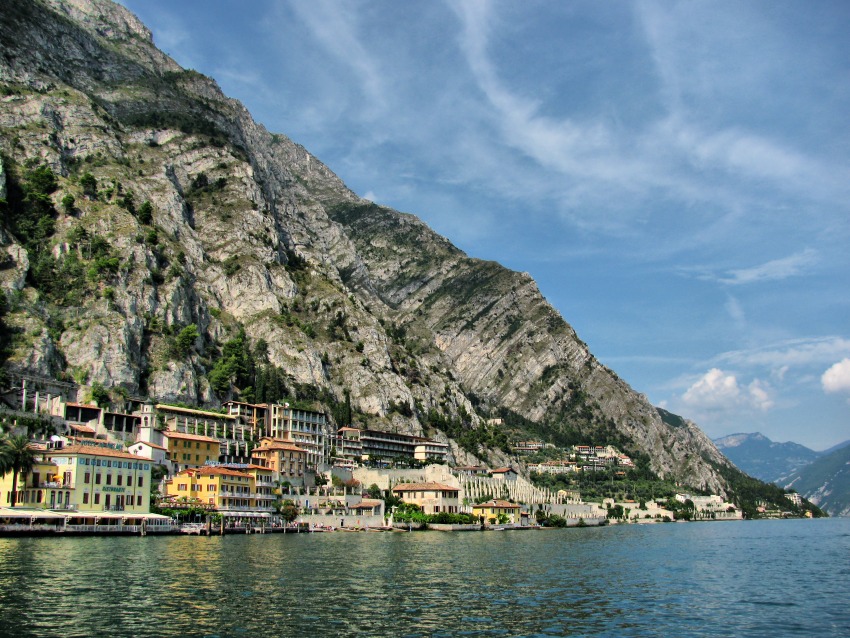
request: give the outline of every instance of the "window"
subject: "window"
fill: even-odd
[[[177,488],[179,492],[180,491],[186,491],[187,485],[188,484],[178,484]]]
[[[121,486],[122,484],[123,476],[119,474],[118,476],[117,474],[116,485]]]
[[[88,494],[87,492],[83,494],[83,504],[88,504],[89,502],[89,492]]]
[[[143,476],[139,476],[138,479],[138,487],[143,487],[143,482],[144,478]]]
[[[100,493],[95,493],[94,498],[94,504],[97,505],[100,503]]]
[[[99,485],[100,483],[101,485],[101,473],[96,473],[95,476],[95,483]]]
[[[142,504],[142,495],[137,495],[137,506],[141,506]],[[132,496],[129,497],[132,498]]]
[[[112,475],[111,473],[107,473],[106,476],[106,485],[111,485],[112,483]]]

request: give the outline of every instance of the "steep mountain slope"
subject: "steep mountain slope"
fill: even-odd
[[[781,483],[787,488],[792,488],[805,497],[833,516],[850,516],[850,446],[845,446],[832,452],[784,478]]]
[[[696,487],[722,492],[725,481],[717,471],[729,463],[693,422],[665,418],[599,361],[542,296],[531,276],[468,257],[416,218],[360,200],[324,165],[286,137],[269,133],[210,79],[182,68],[154,47],[148,30],[126,10],[105,0],[1,0],[0,119],[6,198],[0,230],[0,281],[5,292],[6,369],[108,387],[115,397],[128,394],[212,405],[230,396],[259,400],[301,399],[321,402],[338,424],[348,422],[451,439],[454,458],[463,461],[470,454],[504,463],[507,430],[485,423],[485,416],[502,416],[508,426],[552,441],[614,443],[647,460],[654,471]]]
[[[791,442],[779,443],[772,441],[760,433],[742,434],[728,436],[714,440],[715,445],[739,468],[751,476],[767,482],[778,482],[782,478],[800,469],[819,458],[821,454],[799,444]]]

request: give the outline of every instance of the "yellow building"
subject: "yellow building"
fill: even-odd
[[[306,450],[288,441],[268,437],[264,437],[261,441],[260,445],[252,450],[252,459],[253,463],[271,470],[275,478],[281,481],[288,481],[296,483],[302,483],[307,466],[308,454]]]
[[[223,466],[184,469],[166,483],[166,494],[177,505],[183,504],[207,507],[222,512],[244,512],[271,511],[273,499],[271,473],[267,468],[250,466],[246,470],[234,469]],[[259,493],[257,483],[259,476],[261,484]]]
[[[46,490],[53,490],[54,505],[59,500],[64,504],[64,491],[60,491],[58,495],[56,491],[66,485],[63,476],[59,474],[56,464],[51,461],[39,458],[30,472],[25,475],[19,474],[17,478],[17,505],[32,507],[40,507],[49,506],[50,493]],[[0,477],[0,505],[7,507],[11,506],[13,475],[11,471]],[[67,495],[70,503],[70,494]]]
[[[395,486],[392,491],[399,498],[406,503],[412,503],[420,506],[424,514],[434,514],[443,512],[458,513],[459,509],[459,488],[433,482],[426,483],[406,483]]]
[[[219,462],[221,442],[216,438],[173,431],[165,431],[162,436],[167,450],[165,459],[169,461],[178,469],[183,470],[190,468],[201,467],[211,462]]]
[[[80,444],[74,444],[63,448],[39,450],[40,457],[31,471],[25,476],[18,476],[18,504],[29,507],[86,512],[121,511],[132,513],[150,513],[151,465],[149,460],[108,447]],[[10,505],[12,473],[0,478],[0,503]]]
[[[518,521],[521,508],[519,505],[502,500],[494,499],[483,503],[472,505],[472,511],[473,515],[484,518],[485,523],[498,523],[501,517],[509,523],[517,523]]]

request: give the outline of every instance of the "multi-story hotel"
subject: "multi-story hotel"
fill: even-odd
[[[244,468],[237,469],[224,466],[216,466],[186,469],[180,472],[166,483],[166,496],[176,504],[201,505],[223,513],[268,512],[273,511],[273,482],[270,469],[259,466],[249,465]]]
[[[357,460],[413,460],[426,461],[430,460],[439,461],[445,460],[448,450],[447,444],[412,435],[360,429],[348,427],[340,429],[334,441],[337,458]],[[359,458],[354,457],[359,453]]]
[[[259,446],[252,451],[252,462],[256,465],[269,469],[276,480],[289,482],[296,485],[303,485],[305,472],[308,466],[308,455],[305,450],[289,441],[264,437]]]
[[[25,506],[86,512],[121,511],[132,513],[146,513],[150,512],[151,461],[119,450],[104,446],[74,444],[66,447],[40,451],[40,458],[31,472],[18,478],[18,503]],[[0,502],[10,503],[11,473],[0,479]]]
[[[272,404],[268,406],[267,421],[267,433],[271,438],[290,441],[307,452],[307,465],[314,470],[319,464],[327,463],[330,449],[329,442],[328,423],[324,413],[308,410],[292,408],[287,404],[282,405]]]

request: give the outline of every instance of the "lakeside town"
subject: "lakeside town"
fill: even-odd
[[[449,465],[449,444],[418,436],[345,426],[335,429],[323,412],[283,404],[224,402],[221,412],[163,403],[139,402],[120,412],[54,395],[28,392],[24,379],[20,392],[20,409],[0,411],[7,444],[15,441],[20,459],[0,467],[0,533],[205,533],[356,530],[494,530],[605,525],[611,523],[652,523],[685,520],[741,520],[743,511],[719,496],[681,493],[663,499],[583,501],[579,489],[550,489],[529,481],[518,468]],[[522,463],[528,476],[595,475],[606,471],[612,482],[634,467],[632,460],[613,446],[576,445],[559,459]],[[532,459],[555,446],[538,441],[518,441],[513,446],[514,454]]]

